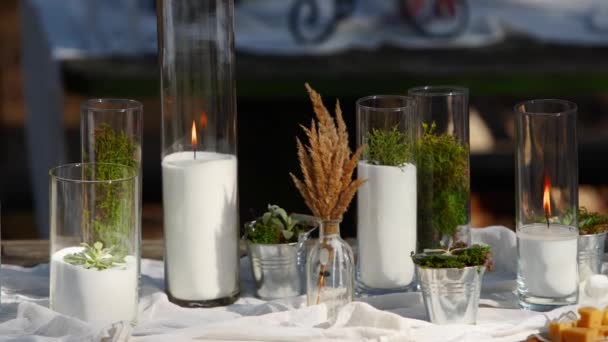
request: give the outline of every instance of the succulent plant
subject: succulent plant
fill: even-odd
[[[251,242],[261,244],[273,244],[297,242],[299,234],[303,232],[304,228],[302,223],[290,215],[282,208],[276,205],[268,204],[268,211],[247,226],[246,232],[246,236]]]
[[[125,263],[125,254],[117,251],[119,247],[115,246],[107,248],[103,248],[103,244],[98,241],[91,246],[86,243],[81,243],[83,250],[80,252],[67,255],[63,259],[67,263],[78,266],[82,266],[87,269],[95,268],[100,271],[105,269],[123,266]]]

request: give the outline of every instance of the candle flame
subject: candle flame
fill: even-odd
[[[548,218],[552,216],[551,207],[550,195],[551,187],[551,183],[550,178],[546,175],[544,176],[543,185],[543,206],[546,218],[547,217]]]
[[[195,121],[193,120],[191,132],[191,144],[195,150],[198,143],[197,133],[195,123]]]

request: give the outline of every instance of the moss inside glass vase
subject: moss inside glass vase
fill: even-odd
[[[413,156],[412,146],[408,142],[408,135],[398,130],[396,126],[390,130],[372,129],[368,136],[367,148],[365,150],[365,155],[368,163],[376,165],[397,166],[402,166],[411,160]]]
[[[468,146],[461,144],[453,135],[437,133],[435,123],[430,124],[423,123],[423,134],[416,144],[416,156],[418,175],[418,247],[420,251],[426,248],[448,248],[451,244],[464,242],[457,239],[458,227],[468,223],[469,179],[469,157]],[[449,241],[447,245],[441,246],[442,242]]]
[[[89,215],[93,215],[92,220],[86,220],[92,223],[92,228],[85,228],[86,238],[90,243],[100,241],[105,246],[112,247],[124,255],[130,248],[131,235],[134,230],[133,225],[136,224],[133,209],[134,197],[136,193],[132,187],[137,185],[127,181],[103,183],[95,187],[94,204],[89,210]],[[94,173],[93,178],[99,181],[121,179],[132,177],[137,173],[138,165],[135,156],[138,146],[125,132],[117,133],[109,124],[102,124],[95,130],[94,153],[96,166],[94,170],[88,170]],[[129,168],[125,173],[125,166]]]

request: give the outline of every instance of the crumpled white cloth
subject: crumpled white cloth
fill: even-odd
[[[234,304],[224,307],[205,309],[186,309],[170,303],[163,291],[163,262],[144,259],[142,263],[141,294],[139,320],[135,327],[124,321],[108,326],[97,326],[58,314],[48,309],[48,264],[32,268],[4,265],[2,271],[2,306],[0,312],[0,341],[189,341],[193,340],[254,341],[364,341],[519,341],[543,329],[548,320],[570,310],[575,310],[576,306],[561,308],[548,313],[541,313],[519,310],[515,293],[516,253],[515,234],[507,228],[496,226],[473,230],[473,242],[491,245],[495,259],[496,271],[485,274],[477,325],[454,325],[438,326],[427,322],[421,295],[417,293],[395,294],[365,298],[347,305],[341,309],[335,322],[330,325],[325,305],[306,306],[304,296],[267,302],[254,297],[254,287],[247,258],[241,258],[241,298]],[[587,295],[581,283],[581,302],[600,306],[608,304],[608,295],[604,292],[595,297]]]

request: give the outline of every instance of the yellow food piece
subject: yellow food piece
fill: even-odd
[[[591,307],[583,307],[578,310],[581,317],[577,324],[577,327],[586,328],[595,328],[599,327],[602,323],[602,313],[597,308]]]
[[[568,328],[562,332],[562,342],[592,342],[596,340],[598,336],[598,329],[584,328],[577,327],[575,328]]]
[[[574,322],[550,322],[549,325],[548,333],[550,341],[555,342],[563,342],[562,335],[563,331],[569,328],[573,328]]]
[[[601,337],[608,337],[608,327],[607,325],[603,325],[598,328],[598,335]]]
[[[608,307],[606,307],[603,312],[602,326],[603,325],[608,325]]]

